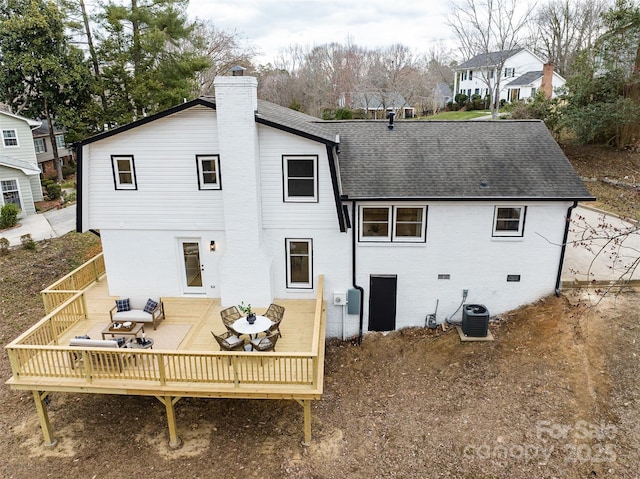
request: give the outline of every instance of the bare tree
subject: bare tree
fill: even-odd
[[[204,44],[200,46],[202,54],[208,58],[212,65],[206,70],[198,73],[198,79],[200,95],[213,95],[214,91],[213,83],[216,76],[227,73],[233,66],[240,65],[247,67],[250,66],[250,62],[255,53],[252,47],[241,45],[237,32],[229,32],[216,28],[214,24],[208,21],[196,26],[195,34],[203,40]]]
[[[610,1],[606,0],[552,0],[551,2],[541,5],[528,23],[529,35],[528,43],[538,55],[554,63],[559,73],[565,76],[572,76],[572,63],[580,51],[591,49],[596,39],[603,32],[603,15]]]
[[[458,39],[460,51],[465,59],[470,59],[478,55],[485,55],[487,59],[491,59],[490,68],[483,69],[479,72],[490,93],[490,108],[493,119],[498,117],[501,74],[506,58],[505,52],[519,47],[521,35],[527,18],[532,13],[532,7],[523,7],[521,2],[514,0],[459,0],[453,3],[452,11],[448,19],[448,25],[452,27]]]

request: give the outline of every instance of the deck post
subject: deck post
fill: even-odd
[[[177,434],[177,429],[174,405],[181,397],[162,396],[164,397],[156,396],[165,406],[169,431],[169,447],[172,449],[179,449],[182,445],[182,441]]]
[[[53,437],[51,425],[46,407],[45,400],[48,396],[48,392],[41,392],[37,390],[32,390],[36,407],[40,423],[44,438],[44,446],[51,449],[57,445],[57,439]]]
[[[304,440],[301,444],[305,446],[310,446],[311,442],[311,400],[307,399],[295,399],[303,408],[304,412]]]

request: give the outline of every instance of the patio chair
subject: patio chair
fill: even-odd
[[[242,316],[236,306],[232,306],[220,311],[221,318],[224,325],[227,330],[231,332],[237,336],[241,336],[232,327],[233,323]]]
[[[218,343],[221,351],[243,351],[245,346],[244,340],[241,339],[236,335],[230,331],[226,331],[220,335],[216,335],[212,330],[211,333],[214,337]]]
[[[275,351],[275,347],[280,333],[272,332],[266,336],[250,340],[251,347],[252,351],[259,351],[263,352],[270,351]]]
[[[282,335],[279,327],[284,315],[285,309],[284,307],[273,303],[271,303],[264,315],[272,321],[272,326],[269,328],[268,333],[276,332],[281,337]]]

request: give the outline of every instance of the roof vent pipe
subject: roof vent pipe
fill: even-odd
[[[389,112],[387,116],[388,116],[389,120],[388,129],[391,130],[394,128],[393,122],[394,120],[395,113],[391,111],[392,112]]]

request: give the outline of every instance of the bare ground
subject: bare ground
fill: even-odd
[[[0,475],[7,478],[76,477],[114,478],[126,475],[163,478],[270,477],[322,479],[351,477],[562,478],[638,478],[640,469],[640,316],[637,312],[638,292],[632,291],[616,297],[576,292],[560,298],[550,297],[496,319],[491,326],[494,342],[461,343],[455,330],[406,329],[386,335],[368,334],[361,345],[333,340],[327,343],[324,398],[313,405],[313,441],[309,447],[302,446],[302,410],[294,401],[260,401],[185,398],[177,403],[178,428],[184,447],[170,451],[164,408],[156,398],[52,393],[49,412],[59,444],[53,449],[44,449],[31,393],[0,388],[0,429],[4,455]],[[16,248],[0,259],[0,337],[5,345],[44,314],[37,292],[99,250],[99,243],[90,235],[72,235],[38,244],[36,252]],[[5,353],[0,358],[3,380],[12,373]],[[612,191],[607,201],[615,201],[618,188],[603,184]],[[596,155],[601,162],[616,152]],[[583,152],[578,158],[593,164]]]

